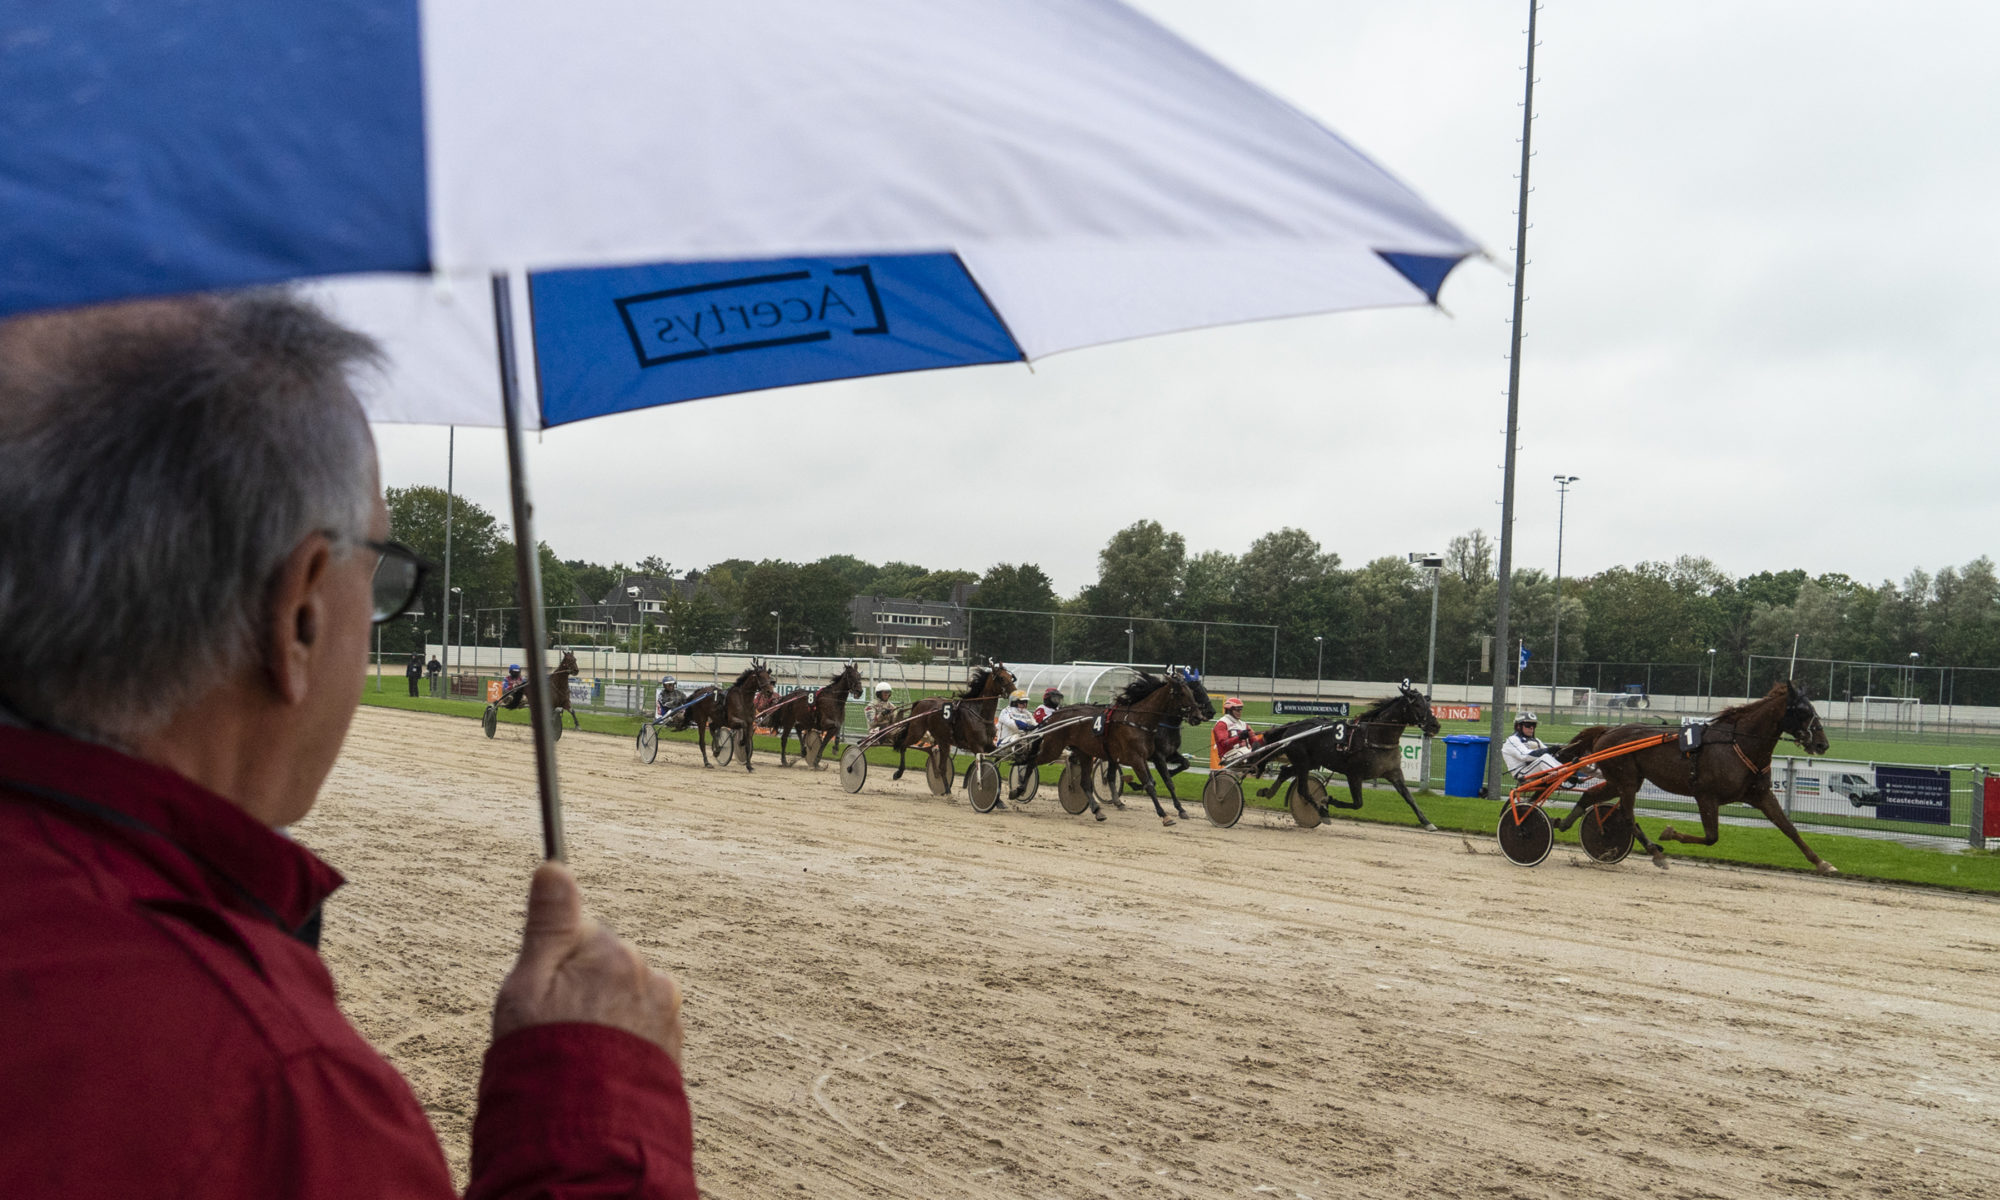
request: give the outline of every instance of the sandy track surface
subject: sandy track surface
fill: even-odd
[[[680,975],[687,991],[688,1066],[704,1192],[715,1197],[1577,1196],[1972,1195],[2000,1181],[2000,905],[1979,898],[1688,864],[1593,866],[1561,849],[1539,870],[1510,867],[1488,842],[1342,821],[1308,833],[1254,809],[1230,832],[1193,820],[1163,831],[1142,801],[1101,825],[1060,813],[1049,788],[1026,810],[983,816],[878,767],[854,797],[825,769],[702,770],[692,751],[666,743],[655,766],[639,765],[627,740],[570,732],[561,743],[573,860],[593,911]],[[326,953],[353,1019],[413,1079],[460,1174],[491,995],[511,956],[537,842],[526,735],[506,727],[490,742],[472,721],[364,709],[319,807],[297,833],[351,878],[327,914]]]

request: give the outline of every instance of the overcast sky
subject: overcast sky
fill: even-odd
[[[1554,0],[1542,10],[1520,432],[1517,564],[1554,566],[1557,472],[1576,474],[1564,544],[1565,575],[1683,554],[1707,555],[1733,574],[1797,566],[1878,581],[1991,553],[2000,516],[1996,267],[2000,6],[1984,3],[1631,0],[1589,5]],[[1443,289],[1442,308],[1341,314],[1186,334],[1059,355],[1028,367],[983,367],[827,384],[673,406],[556,428],[530,450],[540,535],[566,557],[629,562],[655,553],[683,569],[730,557],[810,560],[832,552],[980,570],[997,561],[1040,563],[1066,595],[1094,579],[1097,551],[1117,528],[1153,517],[1200,549],[1235,551],[1282,524],[1305,528],[1348,564],[1442,546],[1473,527],[1498,532],[1525,3],[1490,0],[1241,0],[1140,0],[1138,7],[1349,138],[1488,247],[1494,261],[1464,263]],[[445,483],[444,430],[379,427],[385,484]],[[459,431],[457,489],[505,518],[504,452],[497,431]]]

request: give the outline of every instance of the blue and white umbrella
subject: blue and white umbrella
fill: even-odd
[[[1356,308],[1433,302],[1449,270],[1478,247],[1411,190],[1329,130],[1114,0],[741,0],[733,5],[664,0],[323,0],[303,5],[254,0],[15,0],[0,24],[0,315],[123,298],[306,280],[342,318],[383,338],[393,359],[389,381],[365,399],[374,420],[508,426],[527,639],[542,642],[535,545],[520,464],[520,431],[663,403],[832,378],[1006,361],[1182,329]],[[552,736],[539,695],[534,720],[549,853],[561,848]],[[528,298],[535,370],[518,373],[512,331],[519,295]]]

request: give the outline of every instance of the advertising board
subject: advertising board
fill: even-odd
[[[1875,814],[1881,819],[1939,824],[1951,824],[1951,797],[1950,772],[1942,769],[1885,766],[1876,768],[1875,777],[1881,794]]]
[[[1319,716],[1346,717],[1350,714],[1350,703],[1345,701],[1304,701],[1278,700],[1273,702],[1273,714],[1278,715]]]

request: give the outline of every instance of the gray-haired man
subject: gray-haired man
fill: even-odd
[[[336,871],[276,831],[306,815],[338,754],[361,690],[371,627],[408,607],[425,564],[388,538],[372,440],[346,375],[376,353],[368,341],[280,294],[139,303],[0,323],[0,719],[0,1080],[0,1195],[443,1196],[452,1193],[443,1155],[410,1089],[342,1017],[316,950],[321,902],[341,883]],[[470,1193],[481,1197],[567,1193],[694,1196],[689,1115],[680,1078],[679,989],[585,915],[569,872],[547,864],[532,879],[521,955],[498,994],[474,1129]]]

